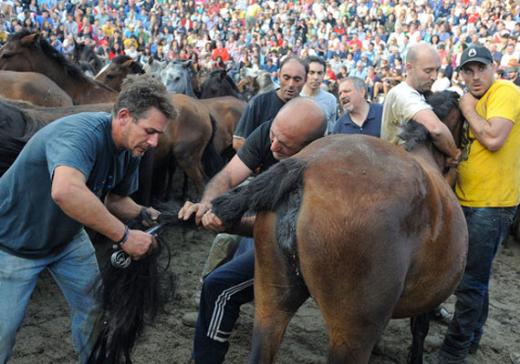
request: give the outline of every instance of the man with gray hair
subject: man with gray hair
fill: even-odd
[[[344,133],[347,134],[360,134],[371,135],[376,137],[380,137],[382,113],[383,108],[381,104],[369,103],[366,98],[367,92],[367,88],[363,80],[357,77],[348,77],[339,83],[338,92],[341,106],[344,112],[342,117],[338,119],[332,132],[334,134]]]
[[[394,144],[399,144],[398,131],[403,125],[412,119],[421,124],[428,130],[436,147],[443,153],[448,156],[448,162],[454,166],[458,163],[461,153],[457,147],[447,126],[438,119],[431,107],[425,100],[424,93],[429,92],[436,78],[441,65],[440,57],[436,50],[429,44],[422,42],[410,47],[406,59],[406,79],[398,85],[391,89],[385,99],[383,110],[381,133],[382,138]]]

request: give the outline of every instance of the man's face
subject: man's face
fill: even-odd
[[[307,81],[306,83],[309,88],[313,90],[317,90],[320,88],[323,81],[325,70],[323,65],[318,62],[313,62],[309,64],[309,70],[307,74]]]
[[[361,91],[355,88],[352,82],[347,80],[343,82],[339,85],[338,92],[339,97],[342,109],[345,111],[350,112],[354,111],[358,107],[359,107],[364,100],[364,93]]]
[[[297,153],[305,146],[302,136],[298,132],[287,127],[281,122],[275,118],[271,127],[270,134],[271,146],[270,148],[273,155],[276,160],[280,160],[288,158]]]
[[[491,85],[494,81],[494,66],[491,64],[486,65],[479,62],[470,62],[463,67],[460,73],[469,91],[474,97],[479,98],[483,96],[487,91]]]
[[[436,78],[441,65],[440,58],[437,53],[427,52],[423,54],[419,54],[416,64],[407,64],[408,77],[412,80],[412,85],[418,92],[423,93],[431,90],[432,85]]]
[[[278,91],[278,95],[286,102],[290,100],[299,95],[306,81],[305,67],[297,61],[288,61],[279,72],[280,88]]]
[[[157,147],[159,139],[159,135],[163,133],[166,127],[168,120],[166,116],[156,108],[152,107],[141,118],[136,120],[131,114],[126,115],[129,119],[123,132],[125,141],[125,146],[127,150],[131,151],[134,156],[139,157],[143,155],[149,149]]]

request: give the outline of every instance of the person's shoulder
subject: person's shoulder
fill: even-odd
[[[495,81],[494,81],[489,90],[489,92],[511,93],[517,97],[520,93],[520,88],[515,84],[511,81],[507,80],[497,80]]]

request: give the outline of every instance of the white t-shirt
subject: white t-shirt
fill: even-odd
[[[399,144],[400,139],[398,137],[401,128],[420,111],[427,109],[432,109],[430,105],[425,100],[424,96],[410,86],[406,82],[402,82],[391,89],[385,98],[383,109],[381,132],[381,138],[395,144]]]

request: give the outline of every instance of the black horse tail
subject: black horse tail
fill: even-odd
[[[211,113],[209,113],[212,130],[211,136],[203,152],[202,159],[203,168],[206,178],[211,178],[215,175],[224,167],[225,163],[224,159],[216,150],[214,145],[214,141],[217,129],[217,123],[215,119]]]
[[[226,226],[232,226],[238,223],[242,216],[248,211],[258,212],[263,211],[273,211],[289,199],[292,193],[301,189],[303,185],[303,175],[306,168],[306,162],[300,159],[295,158],[291,158],[280,162],[258,176],[247,185],[240,186],[217,198],[212,201],[212,209],[217,216],[223,221]]]
[[[4,174],[14,162],[27,142],[24,138],[18,138],[8,135],[4,130],[0,129],[0,177]]]

